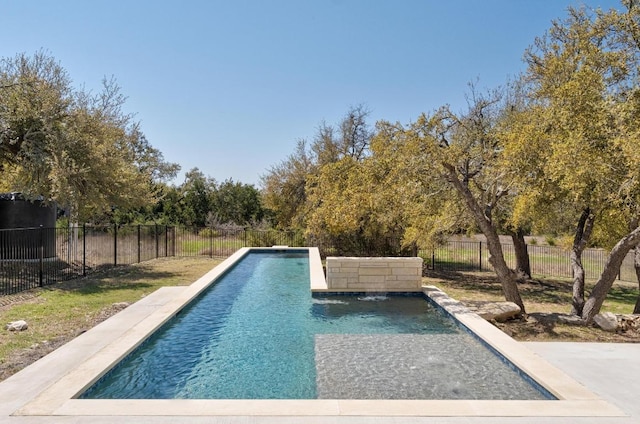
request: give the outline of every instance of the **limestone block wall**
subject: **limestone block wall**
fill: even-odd
[[[422,263],[422,258],[415,257],[326,257],[326,270],[327,290],[332,291],[384,291],[388,292],[397,291],[421,291]]]

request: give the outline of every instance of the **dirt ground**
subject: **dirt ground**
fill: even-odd
[[[492,323],[517,341],[561,341],[586,342],[640,343],[640,333],[636,328],[625,331],[610,332],[604,331],[594,325],[585,326],[565,323],[562,319],[569,316],[571,303],[572,283],[567,280],[551,279],[535,280],[519,283],[519,289],[528,313],[520,318],[501,323]],[[436,273],[428,271],[423,283],[435,285],[460,302],[470,304],[476,301],[504,301],[500,284],[494,274],[486,272],[458,272]],[[622,282],[616,282],[608,297],[616,302],[605,303],[603,311],[611,309],[616,313],[622,313],[616,309],[625,308],[624,313],[630,313],[638,293],[638,285]]]
[[[640,343],[640,333],[636,330],[629,330],[622,332],[610,332],[604,331],[594,326],[571,325],[560,322],[559,317],[564,314],[533,312],[522,318],[501,323],[493,323],[506,334],[519,341],[557,341],[627,343]]]

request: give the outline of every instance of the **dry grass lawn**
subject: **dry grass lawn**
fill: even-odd
[[[161,287],[166,286],[188,285],[196,280],[220,262],[222,259],[211,259],[207,257],[190,257],[186,258],[162,258],[134,265],[118,267],[95,273],[86,277],[58,284],[45,288],[32,290],[15,295],[0,297],[0,381],[4,379],[116,313],[128,304],[133,303]],[[29,326],[28,330],[21,332],[9,332],[4,329],[5,324],[17,320],[26,320]]]
[[[640,334],[632,331],[612,333],[603,331],[595,326],[582,326],[570,325],[558,322],[558,315],[569,313],[571,308],[572,282],[567,279],[536,279],[518,285],[527,311],[527,317],[503,323],[495,323],[500,329],[515,339],[521,341],[573,341],[596,342],[640,342]],[[504,301],[500,283],[492,272],[449,272],[445,274],[431,273],[423,279],[423,283],[437,286],[450,296],[464,303],[481,300],[492,301]],[[619,314],[631,314],[638,295],[638,285],[626,282],[616,281],[602,308],[602,312],[608,311]],[[587,291],[591,288],[592,282],[587,284]]]

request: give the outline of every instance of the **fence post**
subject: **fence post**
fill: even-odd
[[[137,263],[140,263],[141,261],[141,226],[139,223],[137,226]]]
[[[432,248],[432,256],[431,260],[432,266],[432,270],[436,271],[435,270],[435,248]]]
[[[156,260],[159,256],[159,249],[158,230],[158,225],[156,224],[154,224],[155,230],[154,232],[155,236],[155,244]]]
[[[114,224],[114,266],[117,266],[117,224]]]
[[[176,228],[174,225],[172,228],[172,247],[173,254],[174,258],[176,255],[176,251],[177,247],[176,248],[177,242]]]
[[[482,271],[482,243],[480,240],[479,245],[479,271]]]
[[[169,243],[168,239],[169,235],[169,229],[168,224],[164,224],[164,257],[168,257],[169,255],[168,248],[169,250]]]
[[[83,246],[82,267],[82,275],[86,277],[86,225],[87,224],[83,223]]]
[[[43,265],[44,247],[43,242],[44,244],[43,235],[44,229],[42,225],[40,225],[39,232],[39,244],[38,248],[39,270],[39,286],[42,287],[43,285]]]

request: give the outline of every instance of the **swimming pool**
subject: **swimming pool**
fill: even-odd
[[[247,255],[83,394],[82,399],[489,399],[551,399],[551,395],[521,376],[517,369],[489,350],[423,296],[362,294],[312,296],[309,287],[309,255],[307,251],[253,251]]]
[[[356,416],[356,422],[398,422],[399,417],[428,417],[429,422],[451,422],[460,419],[466,422],[487,422],[490,418],[520,417],[527,422],[540,422],[541,417],[564,417],[571,422],[578,417],[589,417],[599,422],[596,417],[624,417],[624,413],[542,358],[454,300],[434,286],[423,286],[422,291],[432,302],[445,310],[459,323],[549,391],[558,400],[533,400],[341,399],[81,399],[77,398],[164,325],[235,266],[240,260],[255,249],[243,247],[188,286],[166,287],[157,290],[28,367],[0,384],[0,392],[5,393],[4,402],[0,403],[0,416],[22,418],[34,417],[39,422],[57,422],[68,420],[79,423],[112,422],[138,423],[143,422],[230,422],[263,422],[286,421],[293,422],[335,420]],[[318,248],[303,248],[309,253],[312,292],[328,291]]]

